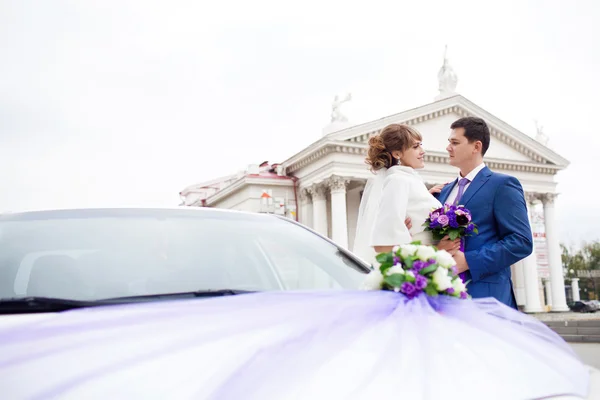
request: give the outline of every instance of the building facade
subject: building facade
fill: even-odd
[[[546,146],[542,132],[534,139],[511,126],[455,92],[456,76],[445,60],[438,76],[440,93],[432,103],[352,127],[338,109],[350,96],[334,102],[331,122],[324,130],[322,138],[280,164],[263,163],[249,167],[247,171],[186,188],[180,193],[184,205],[216,207],[257,212],[273,212],[295,219],[352,251],[361,196],[367,180],[372,176],[365,162],[368,139],[390,123],[400,123],[414,126],[426,140],[425,169],[418,171],[428,186],[453,181],[457,176],[457,170],[448,164],[449,158],[445,149],[451,123],[460,117],[475,116],[484,119],[490,128],[491,144],[484,161],[491,170],[514,176],[519,179],[525,191],[537,248],[531,256],[512,267],[514,285],[518,304],[527,312],[551,311],[568,311],[565,295],[561,254],[555,221],[556,173],[569,165],[568,161]]]

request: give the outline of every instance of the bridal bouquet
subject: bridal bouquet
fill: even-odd
[[[469,236],[473,233],[477,234],[478,232],[476,225],[472,223],[472,217],[470,211],[463,206],[459,205],[458,206],[446,204],[442,207],[434,209],[430,212],[429,216],[423,224],[425,231],[431,231],[434,240],[441,240],[444,236],[448,235],[451,240],[464,237]],[[460,250],[463,251],[463,245]]]
[[[424,292],[429,296],[448,295],[464,299],[468,298],[466,287],[462,280],[457,274],[456,264],[452,256],[447,252],[443,250],[438,251],[434,246],[421,246],[419,241],[407,245],[397,246],[390,252],[378,254],[376,258],[381,265],[369,273],[363,285],[363,290],[389,290],[403,293],[409,298],[413,298]]]

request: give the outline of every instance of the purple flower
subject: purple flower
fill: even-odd
[[[458,228],[459,227],[459,223],[457,221],[457,217],[455,213],[453,213],[448,216],[449,221],[449,225],[454,228]]]
[[[416,278],[415,284],[414,284],[417,289],[420,290],[424,289],[427,286],[428,282],[427,278],[421,275],[417,275]]]
[[[394,256],[393,259],[393,263],[394,265],[401,264],[401,261],[399,257],[398,256]]]
[[[428,266],[427,262],[422,261],[420,260],[416,260],[415,262],[414,260],[413,267],[414,272],[416,275],[419,271]]]
[[[458,273],[457,267],[456,266],[452,266],[450,269],[454,275],[457,275]]]
[[[459,216],[463,216],[468,220],[466,221],[470,222],[472,217],[470,211],[463,207],[459,207],[456,211],[456,215]]]
[[[445,226],[447,226],[449,222],[449,218],[445,215],[442,215],[438,217],[437,221],[440,225]]]
[[[451,295],[454,294],[455,290],[455,289],[451,287],[451,288],[446,289],[446,292]]]
[[[461,292],[460,294],[460,298],[463,299],[467,299],[467,292]]]
[[[469,219],[468,219],[466,214],[457,214],[455,219],[459,226],[467,226],[465,225],[469,224]]]
[[[401,286],[401,290],[407,297],[411,298],[417,295],[418,291],[414,284],[413,284],[409,282],[404,282]]]
[[[440,214],[437,210],[433,212],[430,215],[430,221],[434,221],[438,219],[437,218],[441,215]]]
[[[470,223],[469,223],[465,229],[465,233],[470,234],[468,233],[472,233],[474,229],[474,224]]]

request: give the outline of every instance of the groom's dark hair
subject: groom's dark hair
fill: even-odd
[[[451,124],[451,129],[463,128],[465,132],[464,135],[470,143],[477,141],[482,142],[482,155],[483,157],[489,148],[490,138],[490,132],[486,123],[483,119],[475,117],[463,117]]]

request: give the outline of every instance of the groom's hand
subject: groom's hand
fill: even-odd
[[[412,227],[412,222],[410,217],[407,217],[405,220],[405,224],[408,230],[410,230]]]
[[[456,263],[456,265],[458,273],[460,273],[464,272],[469,269],[469,267],[464,254],[462,251],[457,251],[453,256]]]

